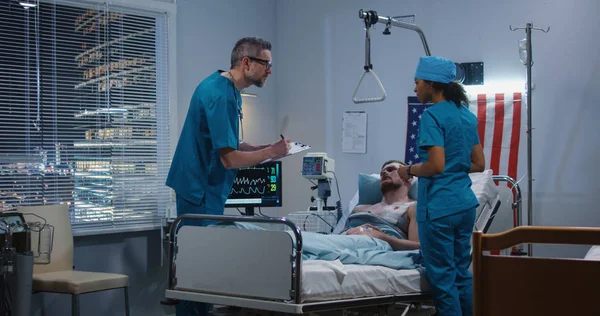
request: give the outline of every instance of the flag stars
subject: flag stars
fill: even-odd
[[[411,153],[414,152],[414,147],[410,147],[409,150]]]
[[[417,125],[417,122],[416,121],[412,121],[412,125],[415,126]]]
[[[419,158],[418,154],[415,154],[414,157],[415,159],[419,159]]]
[[[415,134],[411,134],[411,139],[415,139],[416,137],[416,135]]]

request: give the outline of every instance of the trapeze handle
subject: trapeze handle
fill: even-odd
[[[363,74],[355,89],[353,96],[353,102],[356,104],[374,102],[379,102],[384,101],[387,95],[385,89],[383,85],[377,76],[375,72],[371,69],[372,70],[366,70]],[[372,73],[379,87],[382,94],[381,96],[377,97],[364,98],[358,99],[356,96],[358,92],[360,86],[363,80],[368,73]]]

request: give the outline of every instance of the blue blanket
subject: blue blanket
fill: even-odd
[[[397,238],[406,240],[408,237],[405,233],[396,226],[390,223],[384,219],[376,215],[369,213],[356,213],[350,215],[347,220],[345,227],[345,231],[346,230],[366,224],[372,225],[378,228],[386,234]]]
[[[316,233],[302,232],[303,244],[303,260],[326,260],[331,261],[339,259],[344,264],[351,264],[374,265],[383,266],[395,269],[416,269],[421,267],[422,261],[421,253],[417,250],[411,251],[393,251],[391,247],[387,242],[374,238],[362,235],[327,235]]]
[[[406,251],[393,251],[391,247],[387,242],[374,238],[362,235],[327,235],[318,233],[306,232],[302,232],[303,243],[302,260],[325,260],[330,261],[339,260],[344,264],[354,264],[383,266],[395,269],[422,269],[422,258],[420,250]],[[242,223],[236,222],[234,226],[241,229],[265,230],[263,228],[247,223]],[[295,235],[290,231],[288,231],[294,242],[295,248]],[[227,224],[220,224],[217,226],[231,226]]]

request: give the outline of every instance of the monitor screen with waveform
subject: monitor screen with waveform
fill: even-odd
[[[225,204],[225,207],[244,207],[247,215],[254,215],[254,207],[278,207],[282,206],[282,174],[281,161],[274,161],[247,168],[240,168],[237,173],[234,183]]]

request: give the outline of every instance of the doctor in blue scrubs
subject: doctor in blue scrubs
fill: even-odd
[[[468,99],[462,86],[455,82],[456,68],[453,62],[444,58],[432,56],[420,57],[415,76],[415,91],[420,102],[434,104],[423,113],[421,118],[417,143],[419,156],[423,162],[398,169],[401,178],[406,179],[415,176],[419,178],[418,192],[417,219],[422,252],[424,259],[426,275],[431,288],[437,315],[472,315],[472,277],[468,269],[470,262],[471,237],[474,225],[478,201],[471,188],[470,172],[480,172],[484,170],[485,160],[482,148],[479,141],[476,116],[468,109]]]
[[[231,189],[238,168],[254,166],[267,159],[288,154],[290,139],[282,139],[270,145],[255,146],[243,141],[243,122],[241,90],[252,85],[262,87],[271,73],[271,45],[268,41],[258,38],[242,38],[235,45],[231,54],[231,66],[229,71],[217,70],[201,82],[194,91],[185,121],[171,165],[166,184],[176,192],[177,214],[223,214],[225,202]],[[208,315],[208,305],[188,302],[181,302],[177,307],[177,315]],[[198,222],[191,222],[185,224],[198,224]]]

